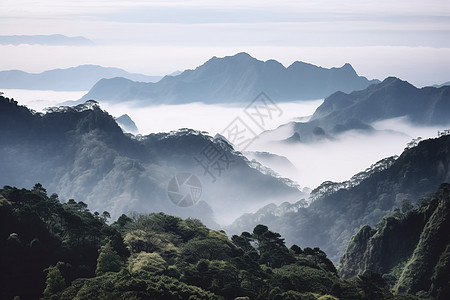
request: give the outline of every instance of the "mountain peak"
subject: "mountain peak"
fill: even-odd
[[[165,78],[157,83],[144,85],[137,83],[123,82],[121,87],[114,82],[102,82],[102,87],[96,85],[82,99],[95,99],[103,101],[120,101],[139,100],[148,101],[146,105],[165,103],[187,103],[192,102],[221,103],[250,101],[263,90],[275,100],[280,101],[302,100],[323,98],[337,91],[350,92],[363,89],[372,84],[369,80],[358,75],[350,64],[335,68],[325,68],[302,62],[295,62],[287,68],[274,59],[263,61],[253,57],[249,53],[240,52],[231,56],[219,57],[213,57],[203,64],[192,70],[187,70],[179,76]]]
[[[234,55],[221,57],[214,56],[206,62],[200,66],[195,69],[197,69],[213,64],[221,63],[238,62],[242,63],[243,62],[258,61],[258,60],[247,53],[245,52],[241,52]]]
[[[350,63],[346,63],[341,67],[331,68],[334,70],[339,71],[337,72],[342,72],[346,74],[348,74],[352,76],[358,76],[357,73],[353,67]]]
[[[250,63],[251,62],[259,62],[259,60],[253,57],[249,54],[245,52],[241,52],[231,56],[227,56],[222,59],[225,61],[229,61],[227,60],[242,62]]]
[[[136,125],[132,119],[126,114],[124,114],[117,118],[116,117],[116,121],[121,128],[126,132],[129,132],[135,134],[139,133],[139,131]]]
[[[254,59],[251,55],[245,52],[240,52],[231,57],[242,58],[250,58]]]
[[[389,87],[387,86],[394,87],[400,87],[417,89],[417,88],[408,82],[400,79],[396,77],[390,76],[383,80],[380,84],[380,86],[385,87]]]
[[[341,68],[341,69],[355,71],[353,67],[350,63],[345,63]]]
[[[398,78],[393,76],[390,76],[386,78],[381,82],[384,83],[388,83],[399,82],[403,82],[402,80]]]

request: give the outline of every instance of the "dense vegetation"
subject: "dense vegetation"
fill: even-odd
[[[333,262],[337,263],[344,252],[350,239],[364,225],[374,226],[385,216],[391,214],[397,209],[402,209],[403,200],[408,199],[413,205],[420,199],[434,193],[443,182],[450,182],[450,134],[438,138],[423,140],[415,147],[405,150],[397,159],[389,158],[377,163],[365,171],[356,175],[349,181],[341,183],[326,182],[313,191],[314,200],[309,207],[303,207],[300,202],[296,205],[283,205],[270,209],[265,208],[254,214],[245,215],[236,220],[233,225],[227,228],[227,232],[238,233],[252,228],[259,223],[263,223],[283,235],[288,244],[301,242],[306,246],[317,246],[324,250]]]
[[[81,199],[93,210],[107,210],[114,219],[129,211],[152,212],[163,212],[183,217],[199,218],[207,225],[213,227],[217,218],[229,218],[250,207],[282,199],[288,202],[305,196],[296,188],[288,185],[286,181],[260,172],[251,166],[245,157],[228,147],[224,147],[220,141],[198,131],[187,129],[181,129],[173,132],[152,134],[135,138],[123,133],[113,117],[101,109],[94,100],[72,107],[67,106],[48,108],[46,114],[34,113],[14,100],[0,96],[0,187],[4,185],[30,187],[38,181],[64,199]],[[167,187],[170,180],[179,172],[189,172],[197,176],[201,182],[202,194],[200,201],[196,207],[179,207],[167,199]],[[217,179],[214,183],[212,179],[194,158],[206,162],[206,157],[202,154],[205,147],[214,147],[229,160],[228,170],[226,163],[206,165]]]
[[[382,274],[395,293],[410,293],[438,299],[450,299],[450,188],[450,184],[442,184],[438,192],[432,196],[421,200],[419,206],[414,208],[408,200],[404,199],[401,211],[397,210],[394,214],[384,217],[373,229],[367,225],[361,228],[359,232],[352,238],[343,257],[339,266],[339,273],[344,277],[351,277],[369,270]]]
[[[123,215],[113,224],[108,225],[109,213],[91,213],[83,202],[69,201],[61,204],[56,194],[48,195],[42,185],[36,184],[31,191],[7,186],[0,190],[0,212],[1,290],[1,299],[10,299],[17,295],[22,299],[35,299],[41,297],[48,299],[212,299],[305,299],[393,299],[384,281],[378,274],[367,272],[349,280],[340,280],[334,266],[323,251],[318,248],[301,248],[295,245],[288,249],[280,235],[261,225],[256,226],[252,232],[244,232],[229,239],[224,232],[209,229],[196,219],[183,219],[161,213],[146,215],[135,214],[130,217]]]
[[[99,248],[106,239],[110,240],[119,253],[124,257],[128,256],[128,251],[124,245],[120,232],[115,227],[106,225],[109,215],[108,211],[101,214],[89,212],[85,203],[77,202],[72,199],[62,205],[55,193],[48,197],[45,189],[37,183],[32,190],[19,189],[6,186],[0,190],[0,230],[1,272],[0,276],[2,299],[8,299],[15,295],[20,295],[22,299],[36,299],[44,289],[45,275],[43,271],[51,265],[55,265],[59,260],[65,263],[57,267],[68,282],[80,277],[91,277],[95,275],[95,268]]]

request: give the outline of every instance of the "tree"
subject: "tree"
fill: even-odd
[[[107,220],[111,218],[111,216],[109,212],[105,211],[104,211],[101,216],[102,219],[105,223],[109,222]]]
[[[46,286],[43,295],[45,299],[49,299],[51,296],[63,291],[66,286],[66,284],[64,278],[63,278],[59,269],[59,266],[63,264],[64,263],[59,262],[54,266],[50,266],[46,269],[47,273]]]
[[[167,269],[168,265],[167,263],[158,253],[154,252],[153,253],[141,252],[135,258],[131,260],[130,269],[131,273],[147,272],[157,274],[161,274]]]
[[[117,220],[115,223],[119,225],[120,227],[124,227],[127,223],[132,222],[132,219],[124,214],[122,214]]]
[[[297,255],[302,254],[303,252],[303,250],[297,245],[295,244],[291,246],[290,249],[291,250]]]
[[[40,183],[36,183],[33,187],[33,192],[39,195],[43,196],[47,196],[47,192],[45,188]]]
[[[111,242],[108,242],[107,244],[101,247],[99,256],[97,260],[97,266],[95,272],[97,276],[102,275],[108,272],[119,272],[123,264],[122,258],[118,254],[111,245]]]
[[[254,249],[251,244],[252,239],[250,234],[245,232],[244,232],[240,235],[242,236],[233,235],[231,239],[232,241],[236,246],[244,251],[244,253],[249,251],[254,250]]]
[[[259,224],[255,227],[253,231],[253,238],[256,243],[258,251],[260,255],[260,263],[265,264],[270,267],[280,267],[283,265],[288,264],[294,261],[293,255],[289,251],[285,245],[284,239],[278,233],[270,231],[267,226]]]

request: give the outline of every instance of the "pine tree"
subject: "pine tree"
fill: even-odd
[[[54,266],[50,266],[46,270],[47,272],[46,287],[43,293],[44,298],[46,299],[50,299],[50,297],[62,291],[63,291],[66,286],[65,280],[64,279],[58,267],[58,266],[62,264],[63,263],[59,262]]]
[[[100,252],[99,256],[97,260],[96,273],[97,276],[102,275],[108,272],[118,272],[122,266],[123,262],[121,258],[111,245],[111,242],[108,242],[106,245],[102,246]]]

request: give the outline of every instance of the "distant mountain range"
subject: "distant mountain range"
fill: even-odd
[[[278,131],[285,131],[286,127],[290,127],[292,136],[287,138],[285,142],[310,142],[327,138],[332,138],[341,133],[351,130],[373,131],[372,123],[378,121],[399,117],[404,117],[410,122],[417,125],[448,125],[450,121],[450,86],[445,86],[438,88],[431,87],[417,88],[407,82],[394,77],[389,77],[380,83],[372,85],[363,90],[350,93],[337,92],[326,98],[322,105],[318,107],[308,122],[294,122],[283,125],[270,132],[263,133],[261,137],[272,135]]]
[[[226,231],[230,234],[246,231],[258,224],[264,224],[282,234],[286,239],[287,243],[295,243],[311,247],[317,246],[324,250],[334,262],[338,262],[352,236],[364,225],[375,226],[386,214],[392,214],[397,208],[401,208],[404,199],[408,199],[413,204],[423,197],[436,191],[442,182],[450,182],[450,135],[445,135],[439,138],[424,140],[415,147],[405,150],[399,158],[391,158],[379,162],[365,172],[359,174],[353,178],[351,182],[341,183],[325,182],[311,192],[314,201],[307,208],[304,200],[293,204],[287,203],[280,205],[269,205],[252,214],[246,214],[237,219]]]
[[[0,71],[0,88],[15,89],[43,90],[66,91],[84,91],[88,90],[98,81],[103,78],[113,78],[118,77],[127,78],[131,80],[146,82],[155,82],[161,79],[163,76],[149,76],[141,74],[131,73],[118,68],[104,67],[96,65],[80,65],[80,66],[64,69],[56,69],[42,72],[37,74],[24,72],[18,70]]]
[[[431,86],[433,87],[437,87],[437,88],[445,86],[449,86],[450,85],[450,81],[447,81],[447,82],[440,84],[435,84]]]
[[[369,80],[357,74],[350,64],[346,64],[339,68],[333,68],[329,69],[298,61],[286,68],[280,63],[274,60],[262,61],[256,59],[245,53],[238,54],[221,58],[214,57],[194,70],[187,70],[176,76],[166,77],[156,83],[141,83],[122,78],[102,79],[82,98],[81,102],[92,99],[97,101],[120,102],[135,100],[139,100],[142,105],[167,104],[173,104],[193,102],[216,103],[241,102],[251,102],[262,90],[275,101],[306,100],[323,98],[337,91],[349,92],[363,89],[373,83],[379,82],[375,80]]]
[[[14,45],[27,44],[32,45],[36,44],[43,45],[61,45],[80,46],[93,45],[94,43],[90,40],[84,37],[80,36],[75,37],[71,37],[59,34],[55,34],[51,35],[0,35],[0,45]]]
[[[49,191],[58,193],[62,199],[83,199],[93,210],[110,211],[114,219],[129,211],[148,212],[167,212],[183,217],[195,217],[213,226],[217,220],[230,222],[243,211],[252,211],[270,202],[294,201],[307,196],[303,193],[289,180],[275,177],[257,170],[257,164],[248,160],[223,142],[193,130],[185,129],[174,132],[153,134],[136,138],[124,133],[113,118],[92,101],[73,107],[62,107],[50,108],[46,114],[33,114],[28,108],[21,106],[16,102],[0,96],[0,185],[33,186],[37,181],[48,187]],[[180,207],[170,201],[168,191],[181,189],[178,193],[197,197],[198,204],[190,207]],[[201,183],[184,186],[180,178],[184,178],[186,173],[195,175]],[[176,177],[181,187],[168,185]]]

